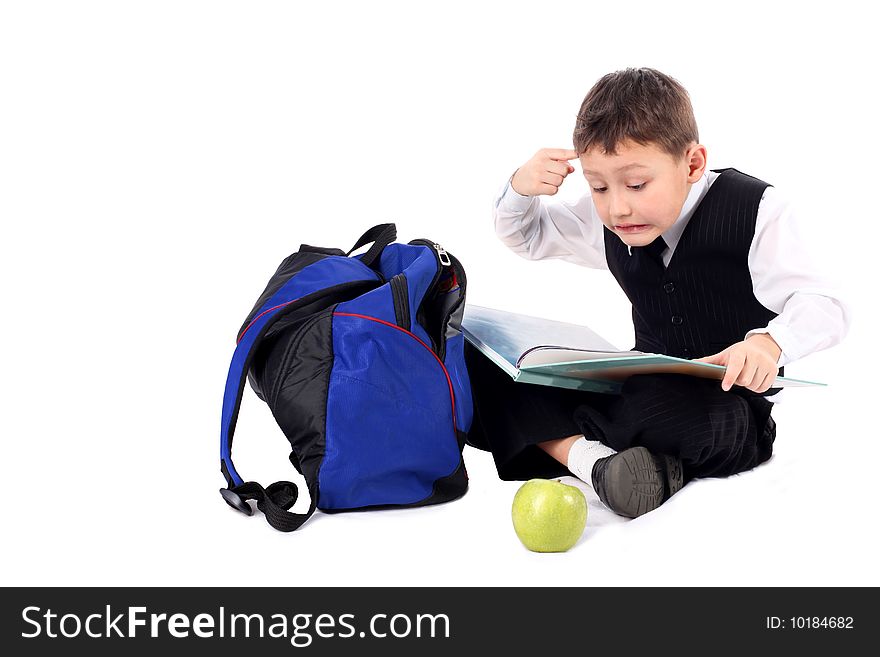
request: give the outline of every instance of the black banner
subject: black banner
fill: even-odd
[[[41,654],[64,654],[76,650],[92,655],[115,654],[130,647],[161,650],[163,655],[188,654],[203,648],[214,654],[241,654],[242,650],[256,649],[259,655],[293,654],[336,655],[376,650],[385,655],[434,654],[479,647],[533,655],[560,648],[580,650],[611,649],[625,655],[637,649],[655,649],[662,653],[703,654],[753,648],[808,648],[814,650],[848,650],[880,636],[875,589],[811,588],[228,588],[3,588],[1,645],[17,654],[29,649]]]

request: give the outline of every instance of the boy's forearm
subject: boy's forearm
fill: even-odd
[[[540,198],[523,196],[510,189],[511,176],[506,183],[496,201],[494,215],[494,226],[496,234],[503,244],[519,255],[528,259],[535,259],[530,249],[530,245],[536,236],[538,226],[533,225],[540,210]]]
[[[574,204],[563,202],[547,202],[540,196],[524,196],[511,189],[508,184],[496,200],[494,216],[496,236],[510,249],[527,260],[560,259],[582,266],[599,269],[607,269],[601,223],[594,221],[591,211],[592,203],[588,194]]]

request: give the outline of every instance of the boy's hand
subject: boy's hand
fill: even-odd
[[[717,354],[694,360],[727,367],[722,382],[722,389],[728,391],[735,384],[745,387],[760,394],[770,388],[778,373],[777,364],[782,350],[769,334],[760,333],[750,336],[745,340],[734,344]]]
[[[540,150],[527,162],[516,171],[511,180],[511,187],[518,193],[525,196],[546,195],[552,195],[556,194],[565,177],[575,170],[573,166],[568,164],[568,160],[579,158],[575,150],[546,148]]]

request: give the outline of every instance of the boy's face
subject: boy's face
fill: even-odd
[[[629,140],[618,145],[616,155],[610,155],[594,148],[580,155],[583,171],[590,187],[592,198],[602,222],[628,246],[645,246],[671,226],[679,216],[692,184],[700,179],[706,167],[706,148],[699,144],[692,144],[683,157],[675,158],[652,144],[642,145]]]

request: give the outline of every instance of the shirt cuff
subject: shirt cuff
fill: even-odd
[[[787,346],[792,344],[788,331],[785,327],[779,326],[750,330],[746,335],[744,339],[748,339],[752,335],[765,333],[770,335],[781,349],[780,355],[777,361],[777,367],[783,367],[792,360],[788,355]]]
[[[521,195],[512,188],[511,181],[516,172],[516,170],[508,180],[496,203],[496,208],[502,205],[509,212],[518,214],[523,213],[529,208],[535,197],[531,196]]]

